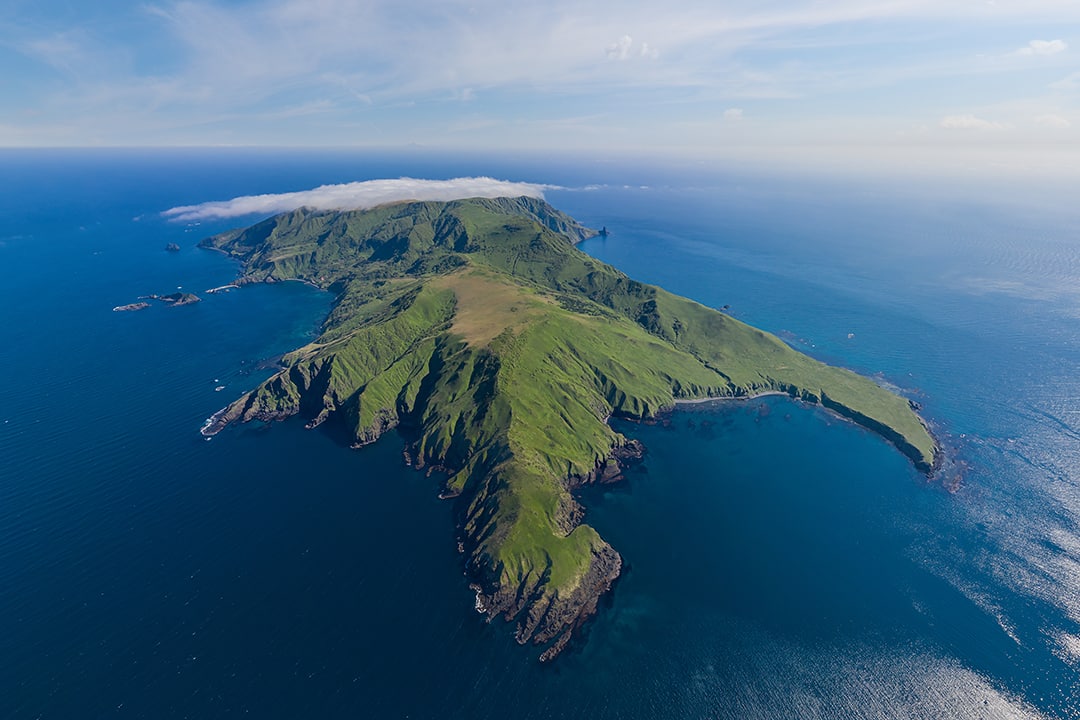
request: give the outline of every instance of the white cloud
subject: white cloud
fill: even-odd
[[[624,35],[616,42],[609,45],[606,50],[606,54],[609,59],[624,61],[629,58],[631,49],[633,42],[632,37],[628,35]]]
[[[723,114],[723,118],[730,120],[741,120],[744,116],[744,110],[741,108],[730,108],[725,110]]]
[[[545,190],[558,188],[550,185],[504,181],[486,177],[472,177],[446,180],[430,180],[407,178],[375,180],[323,186],[310,190],[290,193],[243,196],[224,201],[213,201],[195,205],[175,207],[163,212],[164,217],[177,221],[191,221],[239,217],[249,215],[269,215],[305,207],[320,210],[353,210],[366,209],[388,203],[410,200],[423,201],[447,201],[477,197],[490,198],[524,196],[542,198]]]
[[[635,44],[631,35],[623,35],[619,40],[614,43],[609,44],[606,49],[606,55],[609,60],[625,61],[635,57],[637,57],[651,60],[659,58],[659,51],[655,48],[644,42],[635,48]]]
[[[1006,127],[1000,123],[991,121],[976,116],[972,114],[964,114],[960,115],[951,115],[943,117],[939,123],[941,128],[948,130],[1000,130]]]
[[[1035,55],[1043,56],[1056,54],[1063,52],[1068,49],[1068,44],[1064,40],[1058,39],[1053,40],[1033,40],[1026,46],[1016,51],[1015,54],[1028,56]]]
[[[1063,116],[1056,114],[1046,114],[1035,117],[1035,122],[1039,125],[1044,127],[1061,129],[1071,127],[1071,122]]]

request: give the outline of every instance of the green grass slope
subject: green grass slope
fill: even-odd
[[[388,430],[400,426],[411,440],[410,454],[417,466],[439,466],[447,471],[446,495],[458,497],[461,528],[480,608],[516,621],[518,640],[549,644],[543,659],[555,656],[620,572],[619,554],[582,520],[583,510],[570,493],[574,484],[618,475],[618,456],[633,456],[639,450],[607,425],[612,414],[647,419],[681,399],[745,396],[775,390],[824,406],[885,436],[925,472],[932,470],[937,445],[907,401],[853,372],[825,365],[794,350],[772,336],[697,303],[634,280],[577,250],[573,244],[590,232],[542,201],[521,198],[390,205],[363,212],[291,212],[202,243],[243,261],[242,283],[298,279],[337,291],[337,299],[318,340],[285,356],[286,368],[215,415],[203,431],[212,435],[233,421],[270,420],[302,413],[313,426],[333,417],[346,426],[358,446],[372,441]]]

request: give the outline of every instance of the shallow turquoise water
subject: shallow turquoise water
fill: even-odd
[[[195,153],[5,153],[0,169],[0,301],[7,340],[0,348],[5,387],[0,393],[0,716],[25,717],[672,717],[1075,717],[1080,639],[1077,430],[1076,217],[937,193],[738,176],[692,176],[660,168],[569,165],[510,159],[223,151]],[[798,348],[892,382],[921,401],[958,462],[945,480],[961,479],[954,493],[921,477],[879,438],[810,408],[775,398],[679,411],[666,426],[619,425],[650,448],[646,461],[623,486],[587,490],[588,519],[622,552],[628,569],[584,637],[552,667],[538,665],[534,649],[517,647],[508,627],[476,616],[454,544],[453,504],[436,500],[439,481],[403,468],[396,436],[356,453],[299,422],[235,429],[206,443],[197,432],[204,418],[270,371],[259,363],[312,338],[330,298],[295,282],[210,296],[192,307],[110,312],[144,293],[219,286],[234,277],[234,264],[193,244],[221,227],[166,224],[156,214],[174,205],[372,177],[479,173],[600,190],[550,192],[553,204],[613,234],[583,249],[627,271],[779,333]]]

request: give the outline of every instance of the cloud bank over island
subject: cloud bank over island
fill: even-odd
[[[231,218],[252,215],[271,215],[304,207],[320,210],[362,210],[393,202],[410,201],[448,201],[479,197],[488,198],[528,196],[542,199],[544,191],[559,188],[553,185],[498,180],[490,177],[466,177],[443,180],[407,178],[383,179],[321,186],[310,190],[286,193],[243,196],[223,201],[212,201],[194,205],[174,207],[161,213],[170,220],[187,222]]]

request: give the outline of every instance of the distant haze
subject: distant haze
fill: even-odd
[[[250,215],[269,215],[305,207],[320,210],[361,210],[388,203],[410,200],[421,201],[447,201],[477,197],[492,198],[525,196],[543,199],[544,189],[554,189],[554,186],[497,180],[489,177],[469,177],[444,180],[430,180],[410,178],[385,179],[321,186],[310,190],[286,193],[244,196],[222,201],[212,201],[194,205],[175,207],[163,212],[164,216],[177,221],[194,221],[238,217]]]

